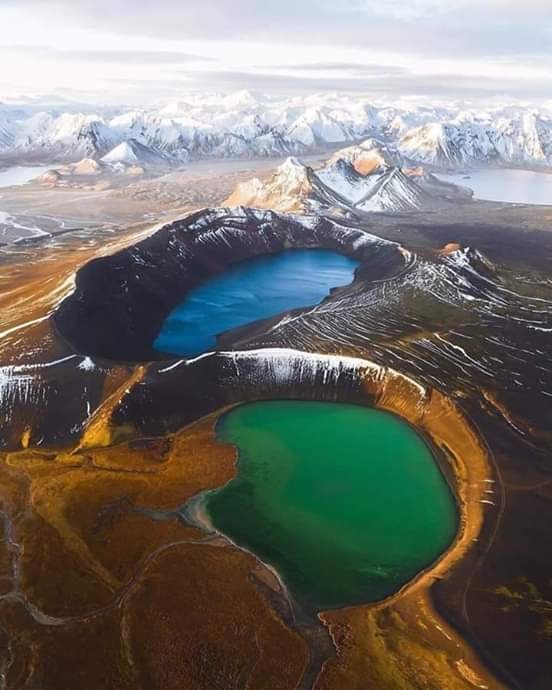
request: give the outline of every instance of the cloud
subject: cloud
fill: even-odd
[[[312,62],[308,63],[282,64],[266,66],[265,69],[281,70],[303,72],[329,72],[348,73],[357,75],[376,76],[380,76],[394,74],[404,74],[408,72],[406,68],[396,65],[372,63],[373,64],[346,62]]]
[[[505,0],[397,0],[390,2],[379,0],[266,0],[262,3],[254,0],[191,0],[105,0],[17,0],[17,7],[47,8],[48,12],[58,11],[65,21],[83,27],[95,27],[110,31],[165,39],[254,40],[289,41],[291,37],[306,44],[353,45],[412,54],[455,56],[541,54],[552,55],[549,0],[526,0],[522,3]]]
[[[172,92],[172,82],[195,83],[201,88],[251,88],[282,91],[347,90],[389,95],[428,94],[433,88],[435,95],[502,94],[513,97],[545,98],[552,92],[552,26],[549,20],[551,0],[392,0],[244,0],[23,0],[0,0],[0,25],[11,27],[0,36],[2,56],[28,57],[10,65],[10,79],[22,86],[36,84],[51,90],[84,86],[99,89],[108,78],[116,76],[134,92],[147,80],[159,93],[163,85]],[[5,45],[10,40],[30,47]]]
[[[102,50],[65,50],[39,46],[6,45],[0,47],[0,53],[36,58],[42,58],[54,60],[100,63],[135,64],[175,64],[193,62],[199,63],[204,62],[211,62],[213,58],[176,51]]]
[[[503,78],[470,77],[458,74],[414,74],[407,71],[362,77],[349,77],[336,75],[331,77],[309,76],[225,70],[203,71],[200,76],[191,76],[192,84],[194,80],[205,88],[230,90],[248,88],[269,92],[282,92],[313,93],[325,91],[355,92],[377,97],[388,97],[393,98],[410,96],[475,99],[484,98],[488,99],[507,96],[519,98],[547,98],[551,92],[551,83],[549,79],[528,79],[513,84],[506,74]]]

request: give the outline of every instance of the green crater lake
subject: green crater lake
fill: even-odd
[[[217,428],[218,440],[236,445],[239,452],[237,476],[225,486],[206,495],[206,511],[216,529],[275,568],[294,598],[309,608],[320,610],[380,600],[396,591],[439,557],[456,536],[458,516],[455,500],[427,444],[413,428],[390,413],[359,406],[338,403],[273,401],[245,404],[222,416]]]

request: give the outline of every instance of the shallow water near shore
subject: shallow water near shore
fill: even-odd
[[[331,288],[346,285],[352,281],[358,262],[335,252],[321,249],[298,250],[294,249],[244,260],[231,266],[224,272],[212,277],[189,292],[184,301],[170,313],[154,343],[154,348],[159,351],[190,357],[214,348],[217,335],[225,331],[296,308],[314,305],[328,295]]]
[[[215,528],[252,552],[277,570],[293,597],[309,608],[318,610],[380,600],[392,594],[438,558],[452,542],[457,531],[458,511],[453,495],[427,444],[412,427],[398,418],[380,410],[339,403],[272,401],[246,404],[222,416],[217,428],[218,440],[235,444],[239,451],[238,474],[228,485],[207,495],[206,509]]]

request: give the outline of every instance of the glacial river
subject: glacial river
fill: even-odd
[[[155,350],[191,357],[215,347],[216,335],[228,330],[296,308],[314,305],[327,296],[331,288],[346,285],[352,281],[358,262],[332,251],[319,249],[287,250],[278,254],[259,256],[234,264],[222,273],[214,276],[190,291],[182,303],[173,310],[166,319],[154,344]]]
[[[451,544],[457,529],[457,509],[452,493],[426,443],[411,426],[387,412],[348,404],[313,402],[272,401],[251,403],[239,407],[222,416],[217,428],[218,440],[236,445],[239,453],[238,474],[229,484],[207,495],[206,508],[214,527],[274,567],[294,597],[314,610],[380,600],[395,592],[436,559]]]

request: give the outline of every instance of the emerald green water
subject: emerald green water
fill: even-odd
[[[238,475],[226,486],[208,495],[206,508],[215,528],[274,567],[294,597],[311,608],[322,609],[379,600],[393,593],[433,561],[452,543],[457,527],[457,511],[453,496],[426,443],[409,425],[387,412],[353,405],[334,403],[274,401],[245,404],[222,417],[217,428],[218,438],[239,447]]]

